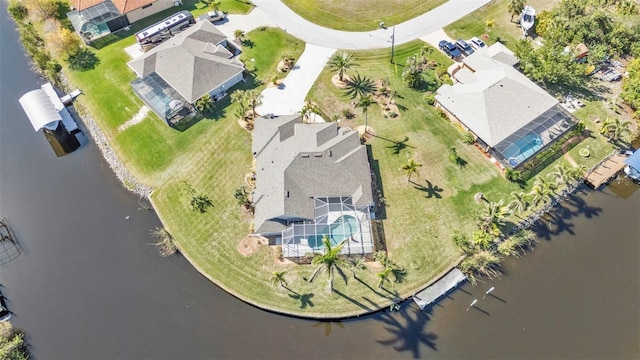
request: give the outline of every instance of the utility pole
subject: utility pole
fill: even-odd
[[[395,27],[394,25],[392,29],[391,42],[391,55],[390,62],[393,63],[394,55],[395,36]]]

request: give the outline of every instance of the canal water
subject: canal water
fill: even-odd
[[[41,133],[34,133],[17,100],[22,94],[41,85],[44,81],[31,72],[3,3],[0,18],[0,215],[8,220],[23,250],[17,258],[0,265],[0,288],[13,315],[12,323],[27,332],[32,354],[39,359],[101,359],[284,358],[640,358],[640,192],[630,186],[622,196],[609,191],[582,194],[570,200],[557,215],[553,225],[541,232],[541,245],[521,259],[507,261],[503,278],[464,286],[430,309],[420,313],[412,302],[405,302],[398,313],[385,312],[344,322],[321,322],[295,319],[262,311],[231,297],[201,276],[182,257],[160,258],[151,244],[150,230],[161,224],[155,214],[142,208],[136,197],[122,189],[94,145],[90,143],[69,156],[57,158]],[[496,287],[490,295],[482,297],[489,287]],[[474,307],[467,307],[475,299],[479,299]]]

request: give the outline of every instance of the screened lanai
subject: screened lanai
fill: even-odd
[[[173,125],[183,118],[189,116],[194,115],[195,111],[192,105],[168,84],[161,76],[154,72],[149,75],[142,78],[138,78],[130,83],[136,95],[162,119],[170,125]]]
[[[71,22],[75,30],[86,43],[90,43],[98,39],[124,28],[129,25],[128,18],[119,12],[119,11],[111,1],[108,0],[82,10],[74,10],[68,13],[67,16]]]
[[[310,253],[323,253],[325,249],[321,239],[326,235],[333,246],[337,245],[347,239],[341,253],[345,255],[361,255],[373,253],[373,240],[371,232],[370,215],[370,207],[365,205],[354,205],[351,197],[323,197],[314,199],[314,221],[305,221],[293,223],[282,232],[282,244],[283,256],[289,258],[302,257]]]
[[[558,104],[545,112],[529,123],[518,130],[495,146],[492,151],[492,155],[502,162],[505,165],[515,168],[545,147],[556,140],[573,127],[577,123],[574,117],[567,111]]]

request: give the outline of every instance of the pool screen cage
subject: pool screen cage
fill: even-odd
[[[350,256],[369,254],[373,252],[373,240],[370,220],[370,207],[366,205],[354,205],[351,197],[323,197],[314,199],[314,220],[291,223],[288,228],[282,231],[282,246],[283,256],[287,258],[302,258],[312,253],[324,253],[325,249],[320,239],[326,234],[331,240],[333,246],[346,239],[347,240],[342,249],[341,254]]]
[[[82,10],[74,10],[66,14],[78,34],[79,34],[85,43],[89,44],[98,39],[129,26],[129,22],[126,16],[120,13],[119,11],[111,1],[108,0]]]
[[[162,119],[172,126],[185,117],[190,116],[195,116],[195,108],[165,81],[161,76],[154,72],[143,78],[138,78],[131,82],[132,89],[136,95]]]
[[[493,147],[491,154],[499,160],[504,165],[509,167],[516,168],[523,164],[528,159],[553,142],[577,124],[576,119],[566,110],[559,105],[556,105],[527,124]]]

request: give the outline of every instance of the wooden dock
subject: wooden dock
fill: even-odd
[[[592,170],[585,178],[585,183],[594,188],[597,189],[604,184],[608,183],[612,179],[618,175],[625,167],[624,161],[627,156],[620,154],[615,154]]]
[[[414,295],[413,299],[420,308],[422,310],[456,287],[461,283],[466,280],[466,276],[458,269],[454,268],[430,286]]]

